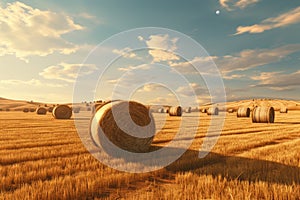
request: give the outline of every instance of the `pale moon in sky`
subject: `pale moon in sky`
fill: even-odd
[[[216,13],[218,16],[220,14],[220,10],[217,10]]]

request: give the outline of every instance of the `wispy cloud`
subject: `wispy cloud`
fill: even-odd
[[[235,34],[233,35],[239,35],[247,32],[251,34],[261,33],[265,31],[277,28],[285,27],[290,25],[300,23],[300,7],[298,7],[294,9],[282,14],[278,16],[273,18],[269,18],[262,21],[261,23],[252,25],[250,26],[239,26],[237,29]]]
[[[289,90],[293,88],[298,87],[300,86],[300,70],[293,73],[287,74],[283,72],[262,72],[261,74],[254,76],[251,77],[252,80],[258,81],[258,83],[254,85],[251,86],[254,87],[264,87],[275,90],[280,91],[285,90]]]
[[[136,58],[137,56],[133,51],[133,50],[127,47],[128,48],[120,49],[122,50],[117,49],[113,49],[112,52],[125,58]]]
[[[283,46],[272,49],[248,49],[232,55],[219,56],[203,57],[195,57],[192,61],[188,62],[177,62],[179,63],[174,62],[169,65],[175,68],[182,73],[188,74],[191,73],[195,73],[195,69],[191,65],[200,66],[200,70],[201,74],[210,73],[210,69],[212,68],[212,60],[215,62],[220,71],[224,76],[224,78],[228,79],[241,78],[241,75],[228,75],[235,71],[243,71],[258,67],[277,62],[289,55],[296,52],[300,51],[300,44],[291,44]]]
[[[72,31],[85,29],[80,25],[75,23],[72,18],[62,13],[57,13],[46,10],[41,10],[33,8],[21,2],[15,2],[13,3],[8,3],[6,7],[0,6],[0,30],[4,30],[0,32],[0,56],[3,55],[12,54],[19,58],[27,61],[27,57],[31,55],[45,56],[57,52],[63,54],[69,54],[77,50],[77,46],[66,40],[61,36]]]
[[[39,74],[46,79],[62,80],[63,81],[70,82],[74,82],[77,77],[87,75],[92,73],[98,68],[94,65],[90,64],[73,64],[61,63],[59,64],[54,66],[50,66],[43,70],[44,71]],[[79,71],[80,69],[80,74],[78,73]]]
[[[261,0],[219,0],[219,2],[221,6],[229,11],[235,10],[236,8],[243,9],[251,5],[258,3]]]
[[[67,86],[64,84],[59,84],[49,83],[41,82],[41,81],[36,79],[26,80],[19,80],[13,79],[10,79],[6,80],[0,80],[0,84],[3,85],[16,85],[14,86],[22,85],[26,85],[32,87],[48,87],[57,88],[61,88]]]
[[[144,39],[144,38],[140,36],[137,38],[141,41],[145,41],[149,49],[149,53],[153,58],[153,62],[169,61],[178,60],[181,58],[179,57],[172,52],[177,49],[177,45],[176,44],[178,40],[178,38],[169,38],[171,37],[167,34],[164,35],[150,35],[148,39]]]

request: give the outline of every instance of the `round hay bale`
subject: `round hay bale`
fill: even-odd
[[[29,111],[29,109],[28,108],[24,108],[23,111],[24,113],[28,113]]]
[[[72,109],[74,113],[79,113],[80,111],[80,107],[73,107]]]
[[[164,113],[164,109],[162,108],[160,108],[156,111],[159,113]]]
[[[97,146],[101,146],[106,152],[110,153],[111,148],[115,145],[121,149],[133,152],[148,152],[155,134],[155,128],[154,119],[152,115],[147,107],[139,103],[132,101],[112,101],[114,102],[109,102],[101,106],[96,112],[93,117],[91,121],[91,126],[90,133],[94,142]],[[118,126],[117,121],[123,123],[121,128]],[[126,132],[126,130],[130,130],[130,132]],[[127,129],[124,131],[123,127]],[[140,135],[142,137],[136,137]]]
[[[251,111],[249,107],[239,107],[237,111],[237,117],[239,118],[243,117],[247,118],[251,116],[250,115]]]
[[[234,109],[230,108],[232,109],[228,109],[227,112],[230,113],[234,113]]]
[[[31,112],[35,112],[37,110],[34,108],[30,108],[29,111]]]
[[[191,113],[192,108],[190,107],[189,107],[185,109],[186,114],[187,113]]]
[[[59,105],[57,106],[53,109],[52,114],[55,119],[70,119],[72,115],[72,111],[71,107],[70,107],[67,105]]]
[[[219,115],[219,111],[218,107],[210,107],[207,111],[207,115]]]
[[[52,113],[54,108],[55,107],[48,107],[48,112]]]
[[[255,107],[252,114],[252,122],[255,123],[274,123],[275,117],[275,111],[273,107]]]
[[[207,113],[207,109],[203,108],[202,110],[201,108],[201,113]]]
[[[280,113],[288,113],[288,108],[286,107],[281,107],[280,109]]]
[[[46,115],[47,111],[47,109],[43,107],[39,107],[36,109],[36,113],[39,115]]]
[[[175,107],[171,107],[169,110],[169,116],[182,116],[182,107],[181,106],[177,106]]]

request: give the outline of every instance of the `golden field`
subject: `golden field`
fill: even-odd
[[[198,159],[198,153],[210,123],[211,117],[201,113],[200,122],[195,139],[187,152],[177,161],[163,169],[153,172],[137,174],[120,172],[103,165],[88,152],[82,143],[77,133],[73,120],[54,120],[50,113],[40,116],[33,113],[25,113],[18,111],[0,112],[0,199],[158,199],[300,199],[300,112],[297,108],[297,102],[289,101],[262,101],[261,104],[287,105],[292,109],[288,114],[282,114],[277,111],[274,124],[253,124],[250,118],[237,118],[235,113],[227,113],[221,136],[209,155],[202,159]],[[168,117],[163,130],[157,134],[153,142],[153,146],[163,146],[171,140],[176,132],[182,119],[188,119],[192,121],[198,113],[184,113],[183,117]],[[233,107],[245,104],[250,105],[251,101],[229,103],[228,105]],[[160,118],[162,114],[154,113],[154,118]],[[2,104],[2,107],[8,106],[7,102]],[[19,103],[19,108],[26,106]],[[9,105],[13,110],[12,103]]]

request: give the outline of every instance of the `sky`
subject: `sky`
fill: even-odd
[[[201,1],[197,0],[183,1],[176,0],[154,1],[129,0],[125,1],[110,0],[86,1],[44,1],[34,0],[12,1],[0,0],[0,97],[16,99],[58,103],[77,101],[89,101],[100,99],[130,98],[147,104],[178,104],[191,105],[207,103],[223,93],[218,93],[223,85],[227,101],[257,98],[283,98],[300,100],[300,0],[213,0]],[[116,57],[108,66],[104,65],[104,60]],[[189,42],[197,43],[201,48],[195,50]],[[200,71],[194,70],[193,65],[202,67]],[[95,53],[100,53],[96,60]],[[140,46],[144,49],[134,48]]]

